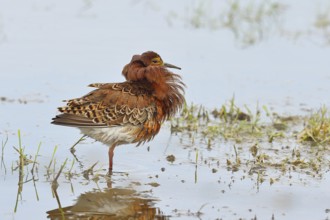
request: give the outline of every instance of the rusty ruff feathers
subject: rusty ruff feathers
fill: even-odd
[[[144,142],[149,141],[159,132],[162,122],[175,114],[183,105],[185,101],[184,96],[184,84],[181,80],[180,76],[169,71],[167,68],[180,68],[164,62],[158,54],[149,50],[141,55],[134,55],[130,63],[124,67],[122,73],[127,81],[120,83],[95,83],[88,86],[97,88],[81,98],[66,100],[67,106],[57,108],[61,113],[52,119],[52,123],[57,125],[70,126],[79,128],[82,133],[109,146],[109,171],[112,171],[113,163],[114,148],[119,145],[131,143],[135,143],[140,144]]]

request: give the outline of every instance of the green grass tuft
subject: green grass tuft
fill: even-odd
[[[317,111],[312,113],[310,117],[308,117],[304,128],[298,135],[298,139],[303,142],[310,142],[314,144],[319,145],[330,144],[330,113],[327,108],[324,106]]]

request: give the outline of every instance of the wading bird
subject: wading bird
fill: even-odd
[[[117,83],[95,83],[88,86],[97,88],[81,98],[65,100],[67,106],[57,108],[61,113],[51,120],[53,124],[66,126],[77,127],[83,134],[103,143],[109,146],[108,157],[109,155],[109,172],[112,172],[114,151],[115,147],[119,145],[133,143],[140,144],[150,140],[159,132],[162,122],[175,114],[183,105],[185,101],[184,94],[184,84],[181,80],[180,76],[171,72],[166,68],[171,68],[182,69],[178,67],[164,62],[156,52],[149,51],[139,55],[134,55],[131,60],[123,69],[122,73],[126,80],[125,82]]]

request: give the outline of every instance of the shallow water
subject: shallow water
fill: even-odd
[[[187,85],[186,98],[188,103],[202,104],[209,108],[219,107],[234,95],[237,105],[247,105],[253,109],[257,104],[270,106],[277,112],[287,114],[306,114],[306,110],[318,108],[323,104],[329,106],[330,79],[329,46],[321,34],[313,29],[312,24],[318,10],[327,5],[326,1],[303,1],[298,4],[294,1],[288,1],[282,29],[316,31],[295,41],[276,33],[254,45],[247,46],[236,40],[231,32],[225,29],[193,28],[187,20],[198,1],[191,5],[189,1],[163,3],[159,1],[127,1],[123,2],[105,1],[6,1],[0,0],[0,96],[5,98],[0,100],[0,133],[2,142],[9,138],[2,152],[4,156],[0,172],[0,219],[26,219],[26,215],[37,219],[46,219],[49,211],[59,208],[59,204],[52,192],[51,184],[64,161],[68,159],[64,172],[59,178],[57,192],[61,207],[69,207],[78,204],[70,211],[104,215],[111,219],[114,207],[125,218],[129,215],[139,218],[202,219],[329,219],[329,167],[323,168],[321,174],[315,176],[292,170],[283,174],[277,169],[267,171],[264,183],[260,182],[256,174],[249,175],[247,168],[235,172],[226,166],[226,159],[234,160],[235,154],[232,141],[219,140],[209,149],[203,140],[198,139],[193,144],[189,138],[170,134],[169,122],[164,125],[159,135],[151,142],[139,147],[132,145],[118,147],[115,152],[115,172],[111,178],[106,177],[107,157],[107,148],[89,139],[77,146],[76,156],[80,164],[68,150],[80,137],[79,130],[50,125],[50,120],[63,99],[78,97],[91,90],[86,87],[89,83],[122,81],[121,69],[130,59],[132,55],[149,50],[157,51],[165,61],[182,67],[180,73]],[[17,129],[21,131],[22,144],[25,148],[25,154],[34,156],[40,143],[36,181],[31,181],[31,164],[24,169],[25,173],[22,194],[18,197],[17,212],[14,212],[19,179],[19,171],[14,169],[19,156],[12,146],[18,147]],[[239,152],[243,158],[252,158],[248,150],[253,143],[243,143]],[[59,146],[55,155],[56,163],[50,167],[54,171],[47,176],[47,169],[55,146]],[[80,174],[96,163],[96,172],[87,179]],[[113,192],[122,197],[129,203],[116,202],[109,196]],[[72,169],[75,174],[70,180],[67,175],[73,161],[76,161]],[[175,155],[174,163],[166,160],[167,155]],[[92,205],[78,202],[87,197]],[[269,148],[281,148],[283,143],[276,143]],[[281,177],[271,185],[269,178]],[[303,147],[294,142],[296,148]],[[181,16],[173,18],[173,13]],[[103,209],[98,208],[104,203]]]

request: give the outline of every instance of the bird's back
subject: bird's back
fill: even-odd
[[[159,103],[155,98],[148,82],[132,82],[129,81],[121,83],[92,84],[89,86],[98,88],[80,98],[67,100],[67,106],[58,108],[62,114],[57,115],[53,120],[53,124],[68,126],[77,127],[85,134],[93,138],[106,144],[117,142],[119,144],[141,142],[147,141],[154,137],[159,131],[161,122],[157,117],[157,111]]]

